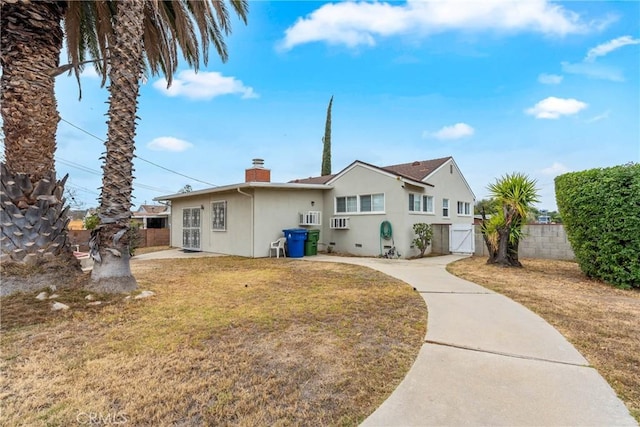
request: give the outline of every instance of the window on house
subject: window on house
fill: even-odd
[[[359,212],[384,212],[384,194],[367,194],[369,195],[352,196],[336,197],[336,213]]]
[[[226,231],[227,201],[217,201],[212,203],[212,212],[211,216],[212,220],[212,230],[217,231]]]
[[[449,217],[449,199],[443,199],[442,204],[442,216],[445,217]]]
[[[423,205],[423,212],[430,213],[434,213],[434,203],[433,196],[424,196],[422,197]]]
[[[433,196],[422,195],[410,193],[409,196],[409,212],[415,212],[434,213]]]
[[[353,212],[357,212],[357,196],[346,196],[344,197],[336,197],[336,212],[338,213]]]
[[[360,195],[360,212],[384,212],[384,194],[373,194],[369,195]]]
[[[462,215],[466,216],[470,215],[470,203],[468,202],[459,202],[461,201],[457,202],[457,211],[458,215]]]
[[[422,211],[421,210],[421,201],[420,196],[412,193],[410,193],[409,196],[409,211],[416,212]]]

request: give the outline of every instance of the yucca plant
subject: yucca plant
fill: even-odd
[[[536,181],[521,173],[506,174],[488,186],[491,196],[496,199],[500,206],[499,212],[488,219],[483,216],[481,229],[485,243],[489,251],[489,258],[487,262],[507,266],[522,266],[518,258],[518,250],[519,242],[523,236],[522,230],[528,211],[532,208],[533,204],[539,201],[536,186]]]

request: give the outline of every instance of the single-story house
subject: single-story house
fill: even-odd
[[[318,246],[321,250],[329,247],[338,252],[364,256],[384,255],[392,248],[403,257],[412,257],[420,252],[413,245],[415,223],[443,224],[451,227],[451,251],[473,253],[473,211],[475,196],[452,157],[380,167],[356,160],[336,174],[295,180],[287,183],[275,183],[270,180],[270,170],[265,168],[263,159],[254,159],[252,167],[245,171],[245,182],[185,193],[172,194],[154,199],[171,202],[171,245],[194,251],[203,251],[250,257],[265,257],[269,255],[270,243],[283,236],[283,229],[303,228],[320,230]]]
[[[132,222],[139,225],[141,229],[156,228],[169,228],[169,220],[171,211],[169,206],[165,205],[145,205],[140,206],[136,211],[132,212],[132,216],[131,218]]]

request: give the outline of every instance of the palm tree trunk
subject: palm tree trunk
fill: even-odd
[[[32,183],[46,177],[55,170],[54,157],[56,145],[55,137],[58,123],[60,119],[54,94],[54,80],[51,74],[58,66],[63,37],[61,23],[66,7],[65,2],[49,2],[11,3],[3,2],[1,9],[1,36],[0,40],[2,73],[1,84],[1,107],[3,122],[6,164],[9,171],[29,174]]]
[[[22,283],[16,290],[26,289],[41,282],[36,275],[46,273],[49,280],[63,284],[77,274],[80,269],[79,264],[73,256],[67,235],[67,210],[62,196],[66,179],[56,180],[54,157],[56,146],[56,132],[59,119],[54,91],[54,80],[51,74],[58,66],[63,37],[61,23],[66,7],[66,2],[2,2],[0,14],[0,63],[2,70],[0,100],[4,137],[6,164],[2,164],[0,215],[2,225],[1,242],[2,261],[35,267],[29,281],[18,278]],[[3,281],[10,280],[7,271],[3,271]]]
[[[95,261],[89,288],[100,292],[127,292],[137,288],[136,281],[131,272],[129,247],[131,232],[130,226],[133,171],[134,144],[139,87],[139,82],[143,68],[143,48],[142,44],[144,0],[130,0],[117,2],[117,12],[114,26],[115,44],[110,55],[109,90],[108,133],[99,211],[100,225],[93,231],[90,244],[92,255]]]

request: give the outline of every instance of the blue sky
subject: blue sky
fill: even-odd
[[[163,78],[150,76],[141,89],[136,154],[141,158],[209,184],[224,185],[241,182],[252,158],[263,158],[274,182],[319,175],[326,111],[330,96],[334,96],[332,123],[332,164],[334,174],[356,159],[381,166],[453,155],[478,199],[487,197],[486,185],[508,172],[523,172],[537,180],[541,197],[540,208],[556,209],[552,179],[561,173],[640,161],[640,2],[456,1],[441,2],[379,2],[251,1],[247,26],[236,20],[228,40],[229,60],[224,65],[212,51],[209,64],[195,74],[184,66],[175,76],[173,86],[167,90]],[[62,119],[58,130],[57,174],[70,173],[69,185],[86,207],[97,206],[103,144],[83,131],[105,139],[108,93],[89,69],[82,77],[83,98],[80,102],[74,77],[59,76],[56,88]],[[210,186],[135,159],[134,205],[151,203],[154,197],[176,192],[187,184],[199,190]]]

